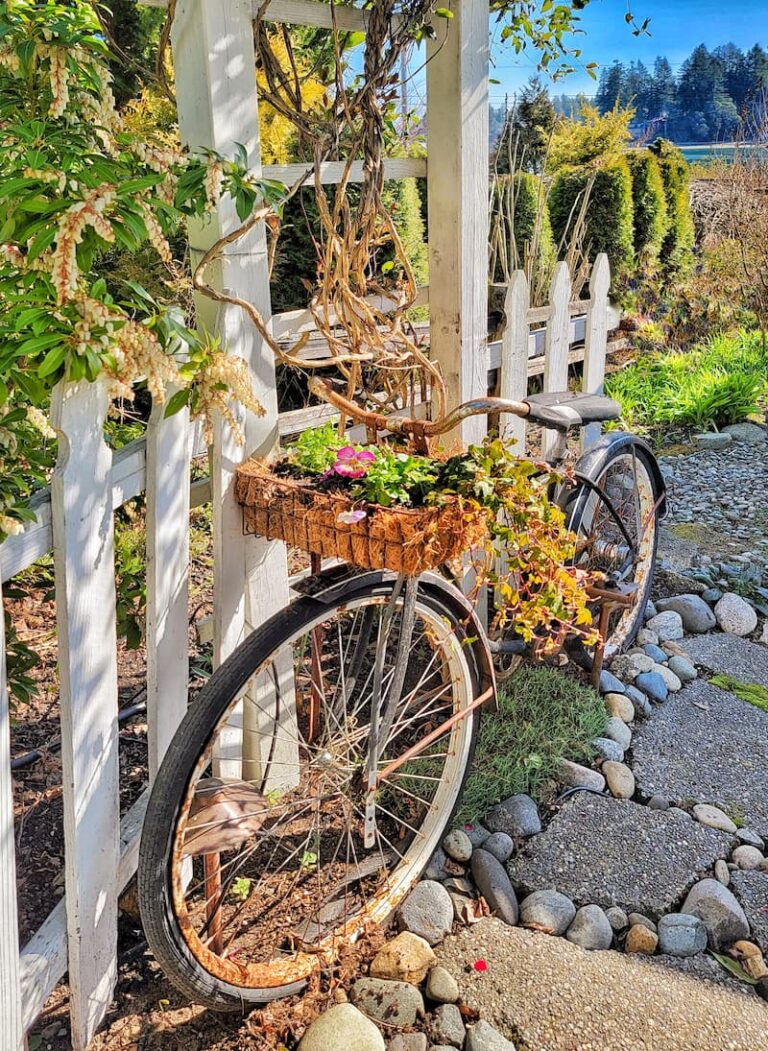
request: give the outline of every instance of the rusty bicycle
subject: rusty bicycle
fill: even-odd
[[[296,600],[253,632],[209,678],[171,742],[150,795],[141,843],[138,875],[141,910],[148,943],[169,978],[195,1001],[224,1011],[297,993],[317,969],[332,962],[341,946],[387,920],[424,870],[454,813],[471,761],[480,712],[496,695],[494,663],[522,653],[524,646],[518,638],[489,639],[479,615],[454,581],[436,571],[413,576],[339,566],[322,570],[317,559]],[[664,483],[651,449],[637,436],[612,430],[578,460],[571,484],[560,484],[554,495],[578,539],[576,562],[582,568],[601,572],[601,584],[592,591],[603,643],[588,657],[596,674],[603,655],[624,648],[636,635],[651,586],[659,520],[664,510]],[[316,380],[316,392],[373,431],[389,431],[424,445],[474,413],[514,413],[557,433],[552,465],[565,460],[568,435],[589,423],[618,418],[619,406],[606,397],[566,393],[535,395],[517,403],[488,397],[467,403],[437,422],[367,413]]]

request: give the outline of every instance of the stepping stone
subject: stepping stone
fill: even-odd
[[[764,953],[768,953],[768,873],[751,871],[739,871],[731,873],[731,889],[741,904],[744,910],[751,928],[751,937],[760,947]]]
[[[734,838],[694,822],[680,810],[657,811],[626,801],[590,794],[579,794],[568,799],[543,833],[532,840],[508,863],[507,870],[514,885],[525,894],[552,887],[579,905],[594,903],[606,908],[616,905],[628,912],[641,912],[654,918],[673,910],[693,884],[714,866],[716,860],[729,854]]]
[[[659,794],[671,799],[688,800],[715,805],[729,813],[737,811],[748,827],[764,838],[768,833],[768,714],[753,706],[699,679],[671,697],[655,714],[652,720],[638,726],[633,737],[633,769],[639,791],[645,796]],[[768,682],[768,667],[764,673]]]
[[[765,649],[761,646],[739,637],[723,633],[712,634],[686,638],[684,645],[691,659],[696,663],[716,673],[727,674],[743,681],[768,687],[768,661]]]

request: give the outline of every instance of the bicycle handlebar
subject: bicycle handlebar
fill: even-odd
[[[384,414],[365,410],[334,390],[327,381],[315,376],[309,383],[309,391],[334,406],[358,422],[373,430],[384,430],[394,434],[403,434],[422,439],[446,433],[470,416],[504,412],[524,418],[530,414],[529,404],[493,397],[478,398],[465,402],[440,419],[435,421],[419,420],[401,416]]]

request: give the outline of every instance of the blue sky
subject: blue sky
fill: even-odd
[[[650,65],[659,54],[668,57],[675,71],[697,44],[703,43],[712,48],[729,41],[744,49],[756,43],[768,44],[768,0],[632,0],[633,12],[638,21],[650,16],[650,37],[634,37],[625,22],[626,0],[591,0],[585,11],[581,12],[581,26],[586,33],[575,38],[583,53],[581,62],[597,61],[601,67],[617,59],[624,61],[641,60]],[[513,95],[536,71],[534,54],[517,59],[512,52],[495,46],[496,72],[492,75],[502,83],[491,86],[492,104],[501,104],[506,91]],[[583,70],[551,85],[551,90],[558,94],[594,93],[595,84]]]

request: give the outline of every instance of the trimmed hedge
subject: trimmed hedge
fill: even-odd
[[[680,150],[672,143],[664,139],[659,139],[651,145],[650,149],[657,158],[665,190],[668,219],[667,230],[661,246],[661,260],[670,269],[679,269],[685,267],[690,261],[695,238],[694,227],[690,204],[688,166]]]
[[[315,192],[312,187],[304,187],[285,205],[270,284],[273,313],[306,307],[310,296],[306,282],[313,288],[317,279],[317,256],[312,235],[319,237],[320,225]],[[385,207],[390,211],[419,284],[426,284],[428,279],[428,263],[420,196],[415,178],[386,181],[382,197]],[[351,207],[355,206],[358,200],[356,187],[349,187],[347,192]],[[392,251],[382,252],[378,263],[382,264],[392,257]]]
[[[510,175],[500,176],[494,187],[492,205],[492,225],[497,214],[501,217],[509,252],[508,263],[510,271],[523,268],[537,236],[537,222],[541,225],[538,233],[536,266],[546,271],[552,267],[556,253],[547,200],[541,200],[542,190],[541,178],[525,171]],[[501,282],[505,279],[500,261],[490,279],[494,282]],[[508,221],[512,212],[512,223]]]
[[[653,263],[658,260],[667,230],[668,224],[665,188],[657,157],[647,149],[633,149],[626,153],[632,179],[634,248],[639,262]]]
[[[553,234],[558,246],[566,245],[571,236],[573,224],[581,206],[580,195],[587,191],[590,181],[594,179],[588,203],[586,216],[585,245],[592,261],[601,252],[606,252],[610,261],[614,284],[622,281],[629,273],[634,261],[632,183],[628,162],[623,158],[618,162],[597,170],[584,166],[563,169],[555,175],[550,189],[549,208]]]

